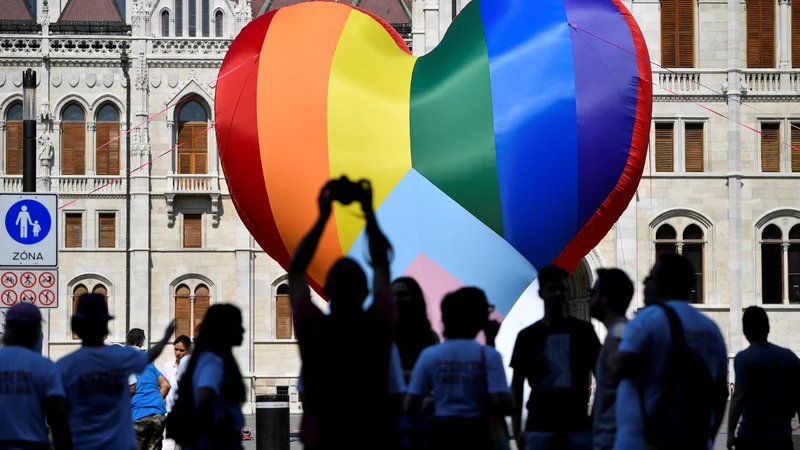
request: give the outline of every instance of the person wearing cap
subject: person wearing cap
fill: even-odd
[[[175,321],[171,322],[165,331],[163,338],[146,353],[133,348],[104,344],[104,338],[108,333],[108,321],[115,318],[109,314],[105,296],[96,294],[84,294],[79,298],[72,320],[72,329],[82,341],[82,347],[59,360],[57,364],[60,371],[66,393],[73,444],[77,450],[136,450],[137,446],[130,406],[131,397],[128,386],[129,375],[143,372],[147,366],[159,356],[175,330]]]
[[[4,347],[0,348],[0,419],[0,448],[10,448],[24,450],[49,449],[48,422],[52,433],[55,450],[72,449],[72,442],[67,419],[65,393],[59,371],[55,363],[35,351],[42,329],[42,317],[37,307],[29,303],[18,303],[8,310],[6,317],[6,332],[3,338]]]

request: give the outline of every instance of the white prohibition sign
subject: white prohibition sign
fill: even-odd
[[[21,302],[34,304],[36,301],[36,295],[33,291],[29,290],[24,290],[26,291],[23,291],[19,300]]]
[[[9,307],[15,305],[18,297],[16,292],[11,290],[5,290],[0,296],[0,301],[4,305]]]
[[[14,272],[5,272],[0,279],[0,283],[2,283],[2,286],[8,289],[14,288],[17,284],[18,281],[17,276]]]
[[[31,272],[23,272],[20,277],[20,283],[23,287],[27,288],[31,288],[36,285],[37,277]]]
[[[43,288],[48,289],[54,285],[55,281],[55,277],[53,273],[49,272],[44,272],[39,275],[39,283]]]
[[[44,306],[48,306],[52,305],[55,301],[55,295],[53,291],[47,289],[40,292],[38,298],[39,303]]]

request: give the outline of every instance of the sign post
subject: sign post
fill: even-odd
[[[56,194],[10,193],[0,193],[0,308],[8,308],[19,302],[31,303],[40,308],[58,308],[58,218],[57,209],[58,199]]]

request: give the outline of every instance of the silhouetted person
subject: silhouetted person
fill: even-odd
[[[613,368],[621,380],[617,390],[617,432],[614,449],[621,450],[648,448],[689,450],[710,449],[721,422],[728,395],[727,374],[728,358],[724,340],[716,324],[690,304],[689,300],[695,285],[694,269],[690,261],[676,253],[660,254],[644,283],[644,298],[646,306],[627,324]]]
[[[424,295],[420,285],[411,277],[401,277],[392,282],[392,291],[396,300],[398,315],[396,340],[400,355],[402,367],[408,381],[417,359],[422,351],[429,346],[439,343],[439,337],[433,330],[427,315],[427,309]]]
[[[5,334],[3,338],[4,347],[0,348],[0,449],[27,450],[46,450],[50,448],[50,440],[48,434],[48,423],[52,432],[55,450],[73,449],[66,413],[66,396],[60,374],[55,363],[34,350],[42,329],[42,317],[38,308],[29,303],[17,303],[7,311]]]
[[[600,343],[591,324],[566,315],[565,310],[568,272],[561,268],[553,265],[542,268],[538,275],[539,295],[544,303],[544,317],[518,334],[510,364],[513,369],[512,388],[516,409],[512,419],[512,424],[519,448],[529,450],[549,450],[590,449],[592,441],[592,425],[588,412],[592,376],[600,349]],[[522,412],[524,383],[527,379],[531,392],[527,405],[528,414],[524,434],[522,430]]]
[[[791,450],[793,446],[791,421],[799,411],[800,401],[798,382],[800,382],[800,359],[790,350],[773,344],[767,341],[770,327],[766,310],[752,305],[745,310],[742,318],[744,334],[750,344],[748,348],[738,353],[734,360],[734,367],[736,384],[732,395],[728,420],[728,448],[739,450]],[[738,435],[736,431],[736,425],[739,424]]]
[[[132,417],[137,438],[137,444],[138,450],[161,450],[165,428],[166,412],[165,398],[170,391],[171,387],[165,376],[159,372],[154,363],[150,363],[142,373],[136,374],[136,390],[131,400]],[[145,334],[143,329],[133,328],[128,333],[126,341],[127,345],[138,349],[142,351],[145,344]]]
[[[615,357],[627,322],[625,315],[634,293],[634,288],[630,278],[620,269],[597,269],[597,279],[589,294],[590,313],[592,317],[602,322],[607,330],[607,335],[599,355],[595,371],[596,381],[595,397],[593,408],[594,431],[593,446],[594,450],[611,450],[614,445],[614,439],[617,431],[616,422],[616,395],[617,381],[609,366],[609,360]]]
[[[388,253],[390,245],[378,226],[372,206],[372,193],[368,183],[353,184],[344,178],[329,182],[322,190],[319,197],[320,216],[313,228],[298,245],[289,268],[289,286],[292,302],[295,328],[303,364],[303,396],[304,410],[301,429],[301,437],[306,449],[386,448],[393,439],[396,414],[387,394],[388,374],[391,348],[395,337],[396,313],[390,286]],[[326,315],[312,303],[305,275],[330,215],[334,199],[343,203],[360,202],[366,218],[366,228],[373,271],[373,304],[364,312],[363,304],[369,293],[366,276],[357,262],[348,258],[339,259],[329,271],[324,288],[330,302],[330,316]],[[353,385],[353,374],[358,374],[359,400],[344,397],[347,387]],[[353,439],[357,423],[360,439]]]
[[[229,304],[215,304],[209,308],[202,322],[202,333],[197,337],[194,349],[184,377],[180,382],[178,398],[172,412],[168,417],[167,435],[187,450],[242,450],[241,438],[244,420],[241,408],[246,399],[246,392],[239,367],[233,354],[233,347],[242,345],[244,333],[241,312],[236,306]],[[183,439],[174,435],[173,431],[182,435]]]
[[[82,347],[57,361],[67,396],[70,425],[74,448],[84,450],[133,450],[138,447],[132,421],[128,381],[130,375],[142,372],[163,350],[175,329],[174,320],[168,326],[162,339],[145,353],[135,348],[104,344],[104,337],[108,335],[108,321],[114,318],[109,314],[105,296],[97,294],[84,294],[78,300],[72,320],[72,329],[82,341]]]
[[[478,333],[487,327],[489,322],[490,306],[482,290],[475,288],[463,288],[445,296],[441,305],[445,342],[424,349],[414,368],[409,387],[408,410],[412,415],[420,410],[423,398],[433,392],[434,409],[430,435],[430,448],[437,450],[458,450],[462,449],[483,450],[493,448],[486,415],[493,412],[502,415],[509,415],[514,408],[505,374],[505,368],[500,354],[490,345],[483,347],[475,339]],[[486,341],[493,341],[493,332]]]

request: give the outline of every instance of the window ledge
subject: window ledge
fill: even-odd
[[[125,252],[125,248],[97,248],[75,247],[63,247],[58,250],[61,252],[74,252],[78,253],[99,252],[115,253],[118,252]]]
[[[297,339],[282,339],[273,338],[269,339],[254,340],[252,344],[296,344],[298,343]]]
[[[800,304],[759,304],[759,306],[766,310],[779,311],[792,311],[792,310],[796,311],[800,310]]]

